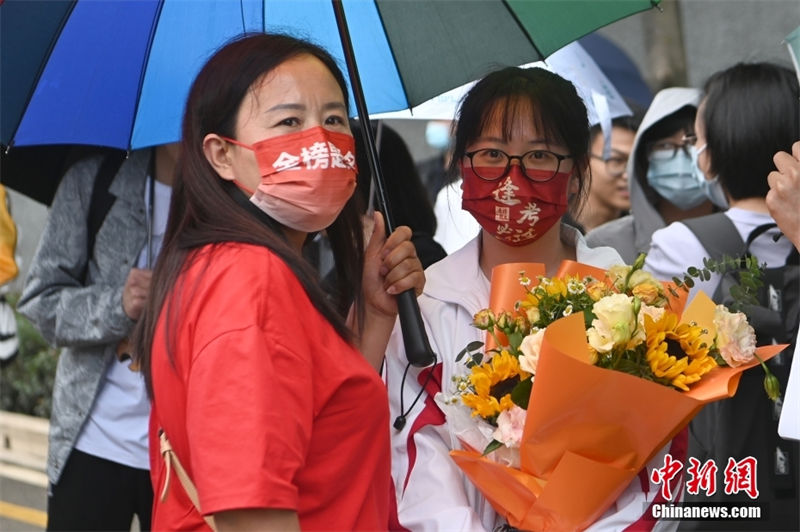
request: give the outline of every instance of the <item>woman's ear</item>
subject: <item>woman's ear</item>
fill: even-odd
[[[217,134],[210,133],[203,139],[203,151],[207,160],[210,164],[222,178],[231,181],[235,179],[232,162],[231,145]]]
[[[568,188],[567,190],[568,196],[572,196],[578,194],[580,190],[580,181],[579,172],[576,167],[572,172],[568,181]]]

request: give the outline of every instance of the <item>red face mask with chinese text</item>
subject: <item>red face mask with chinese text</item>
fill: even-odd
[[[260,169],[261,182],[249,200],[270,216],[287,227],[307,233],[321,230],[332,224],[354,192],[356,185],[355,143],[351,135],[334,132],[318,126],[299,132],[274,137],[257,142],[250,146],[231,139],[226,140],[253,151]]]
[[[477,176],[469,164],[462,164],[462,208],[470,213],[487,232],[500,241],[512,246],[521,246],[536,241],[561,219],[567,210],[567,193],[569,173],[559,172],[548,182],[534,182],[524,176],[519,165],[512,165],[508,175],[495,181],[487,181]],[[529,175],[541,174],[544,179],[551,173],[527,169]]]

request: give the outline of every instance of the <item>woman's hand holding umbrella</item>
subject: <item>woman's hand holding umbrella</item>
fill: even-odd
[[[366,312],[360,328],[354,328],[358,334],[359,329],[364,332],[359,337],[359,346],[363,354],[374,367],[380,368],[387,340],[395,323],[398,311],[396,295],[413,290],[415,295],[421,294],[425,281],[422,265],[417,256],[411,237],[411,230],[405,226],[398,227],[387,238],[383,216],[380,212],[375,212],[373,216],[374,226],[366,248],[362,287],[366,304]]]

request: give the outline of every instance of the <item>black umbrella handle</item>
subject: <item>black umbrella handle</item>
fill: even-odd
[[[359,76],[343,6],[341,0],[332,0],[333,9],[337,23],[359,118],[362,125],[361,130],[367,153],[371,174],[375,183],[379,201],[383,208],[387,236],[396,229],[387,200],[385,182],[380,165],[374,136],[369,123],[369,116]],[[410,289],[396,296],[407,359],[413,366],[422,367],[432,364],[436,359],[427,337],[414,291]]]
[[[416,296],[413,290],[408,290],[396,295],[398,310],[406,355],[408,362],[417,367],[425,367],[435,362],[436,358],[429,343],[422,319]]]

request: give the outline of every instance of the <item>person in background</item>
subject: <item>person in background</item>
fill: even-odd
[[[605,245],[613,247],[618,251],[626,263],[631,264],[639,254],[648,250],[653,232],[677,220],[709,214],[714,208],[699,182],[694,169],[690,147],[685,137],[693,132],[695,115],[701,91],[689,88],[668,88],[657,93],[646,113],[635,137],[631,157],[628,162],[628,185],[630,189],[631,213],[593,229],[586,234],[587,243],[594,246]]]
[[[5,187],[0,184],[0,363],[7,364],[18,354],[17,326],[13,308],[5,296],[9,284],[18,274],[18,268],[15,258],[17,235],[16,226],[11,216]]]
[[[426,270],[427,284],[418,301],[431,344],[440,361],[423,371],[408,364],[398,326],[394,330],[386,353],[386,378],[393,420],[397,420],[392,436],[392,468],[401,525],[410,530],[494,530],[507,524],[452,460],[449,451],[462,448],[457,437],[432,397],[453,383],[453,377],[467,373],[466,365],[455,363],[456,354],[471,341],[483,341],[483,333],[473,326],[473,316],[489,303],[491,270],[498,264],[517,262],[543,262],[547,275],[553,275],[563,260],[570,259],[605,269],[622,261],[613,248],[589,248],[578,230],[560,221],[573,203],[585,198],[589,169],[589,127],[586,107],[572,84],[558,75],[540,68],[523,69],[514,67],[497,70],[476,83],[460,104],[451,169],[463,177],[463,208],[476,219],[482,229],[471,242]],[[659,490],[656,485],[636,478],[590,529],[621,530],[640,519]],[[654,457],[652,464],[663,464],[666,447]],[[672,456],[681,455],[676,446]]]
[[[800,88],[794,72],[782,66],[762,63],[740,63],[712,75],[706,83],[695,121],[695,158],[707,196],[730,206],[720,215],[728,220],[744,243],[756,228],[774,223],[767,206],[766,197],[769,191],[768,176],[774,168],[773,156],[779,151],[788,151],[800,135]],[[737,461],[749,455],[757,459],[758,502],[769,507],[769,513],[759,521],[759,526],[769,530],[797,530],[800,522],[798,496],[798,445],[777,437],[777,421],[780,414],[780,403],[770,401],[764,393],[762,374],[747,371],[741,378],[735,397],[706,406],[690,424],[689,455],[704,463],[711,459],[723,470],[731,457]],[[687,225],[695,222],[686,219],[654,232],[644,268],[663,281],[682,275],[690,266],[703,267],[703,259],[712,255]],[[785,238],[779,238],[780,230],[772,227],[753,241],[748,250],[770,269],[787,266],[794,245]],[[738,503],[749,502],[749,496],[719,491],[712,496],[702,493],[686,497],[693,502]],[[684,529],[725,530],[751,526],[744,522],[687,521],[682,524]],[[712,298],[722,277],[713,272],[709,278],[697,281],[688,293],[691,300],[700,290]],[[784,385],[791,353],[785,351],[769,361],[770,368]],[[709,224],[711,216],[697,220]]]
[[[396,131],[382,122],[372,124],[374,138],[378,146],[379,158],[383,173],[386,196],[389,202],[395,226],[408,226],[412,231],[411,239],[423,269],[447,255],[433,237],[437,225],[433,210],[406,143]],[[362,214],[366,239],[373,231],[373,212],[378,209],[383,215],[383,208],[379,201],[377,187],[373,181],[359,121],[351,120],[350,125],[356,145],[356,159],[358,170],[356,189],[359,210]],[[336,274],[330,242],[326,234],[321,231],[304,248],[304,255],[320,274],[326,292],[334,294],[336,290]]]
[[[407,145],[403,139],[395,130],[383,123],[373,126],[375,137],[379,142],[378,151],[386,188],[386,193],[395,225],[409,227],[412,231],[412,240],[424,269],[447,255],[443,249],[433,238],[437,225],[431,203]],[[359,123],[353,122],[351,126],[356,143],[356,155],[359,172],[357,183],[357,190],[365,207],[365,211],[371,217],[370,207],[379,210],[383,209],[377,199],[378,192],[373,183]]]
[[[134,340],[152,400],[151,441],[152,484],[165,494],[154,502],[153,527],[159,530],[208,529],[207,518],[220,530],[387,530],[394,505],[390,489],[389,415],[385,387],[377,371],[398,312],[394,295],[407,290],[421,291],[425,279],[406,226],[386,236],[381,214],[374,215],[375,228],[365,248],[356,188],[355,142],[349,129],[346,82],[333,57],[316,45],[285,35],[259,33],[241,37],[218,50],[201,69],[190,90],[183,119],[181,151],[165,243],[153,274],[151,296]],[[333,250],[338,286],[333,301],[321,288],[317,274],[301,253],[312,234],[325,229]],[[187,474],[178,481],[169,477],[180,463]],[[167,452],[159,454],[159,439]]]
[[[574,220],[568,216],[564,221],[579,229],[583,234],[605,223],[616,219],[626,214],[630,207],[630,199],[627,169],[627,165],[632,149],[636,132],[641,121],[641,114],[637,110],[633,116],[618,117],[613,119],[610,137],[610,148],[608,158],[604,158],[604,136],[600,126],[596,125],[591,128],[590,141],[591,160],[590,158],[591,182],[587,199]]]
[[[434,204],[439,193],[450,181],[447,170],[452,154],[452,120],[429,120],[426,125],[425,132],[425,140],[428,146],[437,151],[435,155],[418,163],[417,169],[428,195],[429,203]]]
[[[767,63],[741,63],[710,76],[704,87],[705,94],[696,114],[693,134],[686,140],[692,144],[694,164],[704,195],[725,210],[726,216],[734,223],[744,242],[753,229],[763,224],[773,222],[766,205],[766,196],[769,189],[766,177],[774,167],[772,158],[776,152],[789,150],[794,139],[800,137],[796,116],[800,115],[797,102],[797,80],[789,69]],[[702,260],[708,253],[694,234],[685,224],[677,221],[653,233],[644,267],[659,278],[667,280],[683,274],[688,266],[702,266]],[[753,243],[752,252],[770,267],[784,264],[792,245],[786,239],[759,238]],[[719,275],[713,273],[708,280],[698,280],[690,290],[689,300],[700,290],[711,295],[719,282]],[[766,235],[778,235],[778,230],[774,229]],[[682,220],[697,216],[684,216]]]
[[[76,161],[66,172],[54,197],[48,219],[30,268],[17,310],[30,319],[47,341],[61,349],[54,383],[48,454],[48,530],[130,530],[134,514],[142,530],[149,530],[153,494],[149,478],[148,433],[149,402],[142,377],[124,356],[126,341],[147,302],[153,258],[157,255],[165,229],[178,146],[172,144],[132,152],[121,165],[110,165],[105,156],[93,156]],[[110,194],[113,201],[95,235],[90,222],[102,194]],[[95,185],[103,172],[114,172],[110,184]],[[95,192],[97,186],[107,186],[107,191]]]

